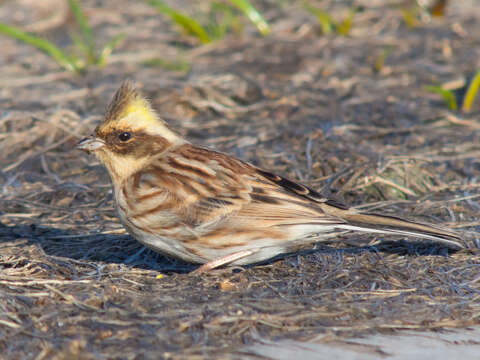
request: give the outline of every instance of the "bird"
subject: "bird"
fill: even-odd
[[[289,253],[293,253],[316,243],[335,240],[343,232],[361,232],[380,234],[394,234],[437,242],[456,249],[464,248],[460,235],[450,230],[393,216],[356,210],[301,184],[224,153],[193,144],[171,130],[133,83],[127,80],[122,83],[107,108],[105,115],[91,136],[80,141],[76,148],[95,155],[106,168],[111,178],[119,220],[133,237],[152,250],[190,263],[201,264],[196,271],[205,272],[219,267],[255,264]]]

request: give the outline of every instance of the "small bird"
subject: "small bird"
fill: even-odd
[[[93,154],[106,166],[113,184],[116,206],[120,220],[130,234],[144,245],[158,252],[193,263],[203,264],[197,271],[206,271],[224,265],[243,265],[260,262],[284,253],[294,252],[310,244],[334,239],[339,232],[354,231],[412,236],[442,243],[455,248],[463,248],[460,236],[451,231],[391,216],[358,211],[326,197],[305,186],[223,153],[193,145],[169,129],[152,108],[150,102],[127,80],[117,91],[108,107],[104,118],[92,136],[81,141],[77,148]]]

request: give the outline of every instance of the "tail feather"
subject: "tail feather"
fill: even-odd
[[[462,239],[457,233],[431,225],[423,224],[406,220],[392,216],[383,215],[371,213],[355,213],[347,210],[341,217],[347,222],[338,227],[343,229],[381,233],[388,234],[395,234],[413,236],[430,240],[441,243],[459,249],[463,249]]]

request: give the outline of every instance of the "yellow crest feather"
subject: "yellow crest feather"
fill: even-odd
[[[105,117],[101,124],[96,128],[96,134],[104,137],[113,130],[123,129],[126,131],[143,131],[155,136],[160,136],[164,138],[172,144],[185,143],[183,139],[169,129],[164,121],[160,118],[152,107],[150,103],[136,88],[130,81],[124,81],[115,94],[107,109]]]
[[[126,117],[135,113],[144,121],[159,121],[159,119],[155,112],[152,108],[149,101],[141,95],[134,85],[129,81],[124,81],[115,94],[107,109],[106,115],[103,122],[106,123],[114,122]]]

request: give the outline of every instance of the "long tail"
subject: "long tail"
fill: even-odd
[[[391,234],[396,234],[412,236],[426,239],[441,243],[459,249],[466,248],[462,243],[462,238],[455,232],[430,225],[418,223],[391,216],[369,213],[354,212],[347,210],[340,216],[347,222],[338,227],[341,228],[351,230]]]

